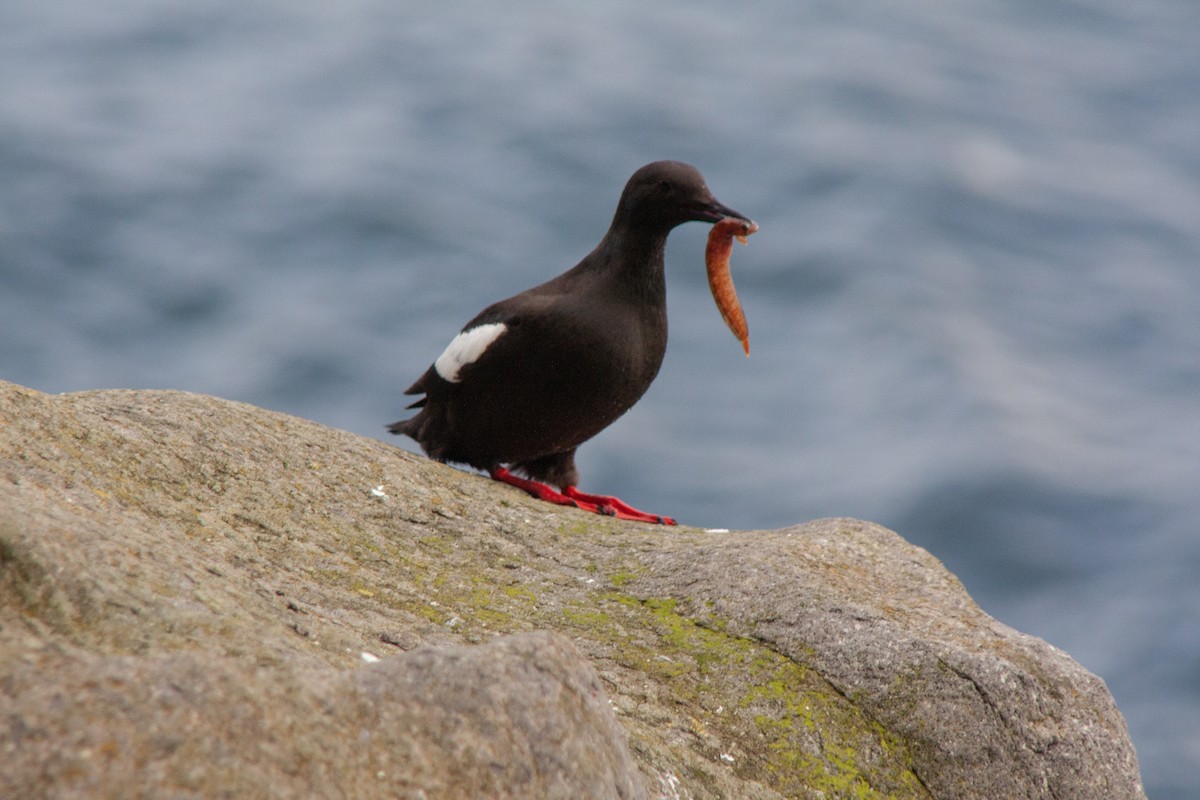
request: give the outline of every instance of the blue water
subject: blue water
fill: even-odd
[[[659,380],[639,406],[580,452],[584,486],[697,525],[771,528],[826,515],[853,515],[883,522],[942,558],[990,614],[1064,648],[1107,681],[1130,724],[1151,798],[1200,797],[1200,33],[1200,4],[1192,0],[1001,2],[644,3],[621,0],[583,9],[540,3],[212,0],[188,4],[133,0],[7,0],[0,8],[0,377],[49,392],[111,387],[180,388],[248,401],[375,437],[403,413],[401,393],[477,309],[570,267],[603,233],[624,180],[637,165],[666,156],[697,164],[720,200],[756,218],[763,230],[734,254],[734,275],[749,318],[753,358],[746,359],[716,313],[702,274],[704,225],[678,229],[667,248],[672,342]]]

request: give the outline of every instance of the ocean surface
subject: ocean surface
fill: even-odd
[[[1153,800],[1200,798],[1200,2],[1186,0],[819,2],[610,2],[581,7],[535,2],[276,1],[8,0],[0,7],[0,378],[52,393],[118,387],[183,389],[238,399],[389,441],[383,425],[405,416],[403,391],[479,308],[569,268],[602,236],[627,175],[647,161],[673,157],[699,166],[719,200],[757,219],[762,230],[734,254],[734,276],[750,323],[752,358],[745,358],[708,296],[702,263],[706,226],[691,223],[673,233],[668,249],[671,342],[660,378],[636,408],[580,451],[582,486],[697,525],[751,530],[846,514],[883,523],[942,559],[989,614],[1063,648],[1106,681],[1128,721]]]

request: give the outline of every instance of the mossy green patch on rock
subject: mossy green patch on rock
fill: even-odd
[[[809,668],[751,638],[728,634],[722,620],[709,616],[702,625],[679,612],[677,598],[641,597],[608,591],[584,608],[564,610],[564,618],[583,635],[606,642],[615,662],[633,673],[650,676],[667,688],[670,703],[689,709],[688,737],[714,762],[744,779],[769,784],[785,796],[865,797],[925,798],[929,796],[911,770],[904,744],[862,713]]]

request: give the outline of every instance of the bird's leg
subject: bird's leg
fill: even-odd
[[[677,521],[672,518],[643,512],[627,504],[615,496],[597,495],[581,492],[574,486],[565,486],[562,491],[562,495],[578,502],[594,505],[600,509],[599,513],[608,513],[620,519],[639,521],[668,525],[677,525]]]
[[[503,467],[496,467],[489,472],[493,479],[513,486],[525,491],[535,498],[556,504],[576,507],[582,510],[626,520],[672,525],[676,524],[674,519],[642,512],[613,497],[581,493],[573,486],[567,486],[560,493],[544,483],[518,477]]]

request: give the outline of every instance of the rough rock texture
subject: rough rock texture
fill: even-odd
[[[776,531],[719,533],[624,523],[538,503],[507,487],[409,455],[385,444],[241,404],[183,393],[111,391],[49,396],[0,382],[0,797],[270,797],[1041,798],[1143,798],[1136,760],[1122,719],[1103,683],[1057,649],[985,616],[936,559],[879,526],[853,520],[825,520]]]
[[[6,753],[0,796],[35,799],[53,785],[57,797],[215,797],[332,798],[345,796],[432,797],[589,797],[640,798],[646,795],[595,672],[566,638],[549,632],[504,637],[475,647],[425,648],[349,671],[300,674],[192,651],[140,656],[61,655],[18,665],[3,680],[15,749]]]

